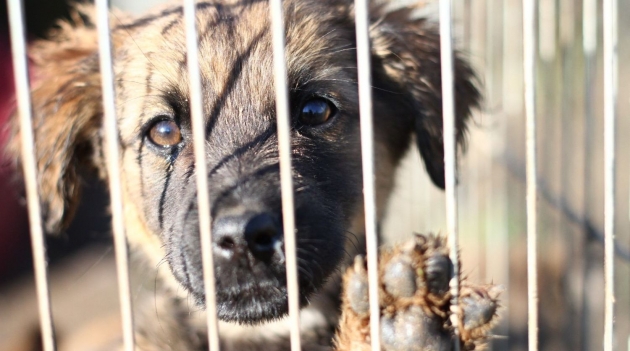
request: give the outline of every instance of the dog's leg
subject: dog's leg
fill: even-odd
[[[379,258],[381,339],[383,349],[389,351],[451,351],[455,337],[449,318],[451,308],[450,304],[449,281],[452,270],[452,265],[444,239],[433,236],[416,235],[410,242],[389,250],[382,251]],[[344,288],[341,321],[335,342],[337,351],[370,350],[370,317],[369,313],[367,272],[363,258],[358,255],[353,266],[348,269],[344,277]],[[479,350],[488,337],[491,327],[495,324],[500,288],[490,285],[481,286],[473,285],[463,281],[459,303],[463,318],[460,329],[461,350]]]

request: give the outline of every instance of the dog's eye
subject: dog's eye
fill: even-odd
[[[148,134],[150,141],[159,146],[165,147],[174,146],[178,144],[183,140],[182,135],[179,127],[174,121],[170,120],[162,120],[155,123],[150,129]]]
[[[336,110],[335,106],[329,101],[325,99],[321,98],[315,98],[305,102],[301,109],[299,117],[300,122],[307,125],[317,125],[325,123],[327,121],[335,114]]]

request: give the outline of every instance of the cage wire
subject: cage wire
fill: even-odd
[[[453,263],[461,250],[464,274],[474,281],[503,284],[501,319],[488,348],[492,350],[598,350],[630,350],[630,195],[630,138],[615,138],[630,130],[629,112],[630,68],[618,64],[630,56],[630,37],[617,35],[629,31],[630,24],[617,20],[630,15],[630,3],[613,0],[484,0],[441,0],[433,20],[440,22],[443,82],[453,82],[453,52],[461,52],[475,67],[485,100],[470,129],[467,153],[458,155],[455,147],[453,85],[443,84],[446,193],[435,190],[421,168],[418,152],[411,150],[396,178],[397,186],[387,208],[388,215],[380,227],[387,241],[396,242],[415,232],[441,232],[449,236]],[[38,309],[25,313],[39,316],[44,351],[56,350],[53,321],[65,311],[51,312],[59,296],[52,295],[47,275],[46,250],[36,185],[29,79],[23,5],[20,0],[8,0],[13,63],[23,146],[23,162],[33,250]],[[274,67],[279,143],[292,351],[301,349],[289,122],[282,1],[270,0],[273,27]],[[214,281],[209,209],[202,123],[203,114],[194,0],[184,0],[195,155],[199,198],[200,225],[205,285],[209,342],[211,350],[219,350]],[[378,313],[377,228],[369,45],[368,0],[356,0],[356,17],[363,170],[371,314]],[[134,350],[132,297],[119,177],[109,177],[116,259],[108,262],[116,270],[125,350]],[[96,0],[107,140],[108,174],[117,176],[119,167],[111,49],[107,0]],[[19,289],[0,300],[0,314],[28,311]],[[379,318],[371,318],[372,350],[380,349]],[[0,341],[16,327],[2,319]],[[458,280],[451,280],[453,303],[457,306]],[[50,279],[57,277],[53,265]],[[460,269],[455,263],[455,278]]]

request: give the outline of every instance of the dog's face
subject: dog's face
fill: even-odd
[[[198,4],[199,39],[206,132],[206,151],[219,315],[220,319],[250,323],[281,317],[287,310],[275,105],[272,71],[271,33],[267,2],[251,0]],[[181,7],[172,6],[138,19],[128,19],[115,24],[113,33],[116,79],[117,113],[121,143],[127,231],[131,242],[167,259],[174,277],[203,305],[204,295],[192,138],[183,15]],[[318,289],[342,260],[348,231],[362,212],[362,195],[355,35],[351,1],[339,0],[315,1],[293,0],[284,2],[286,23],[288,76],[292,121],[292,149],[300,288],[303,302]],[[42,196],[49,231],[56,230],[69,220],[77,201],[79,167],[94,167],[104,176],[100,92],[95,37],[92,28],[64,26],[55,42],[39,42],[31,51],[43,77],[34,87],[35,123]],[[374,115],[378,188],[380,201],[387,197],[395,167],[409,145],[414,133],[428,172],[438,186],[443,186],[439,45],[436,29],[422,20],[411,20],[408,8],[393,13],[375,7],[372,40]],[[470,108],[479,100],[468,67],[458,60],[456,85],[459,138]]]

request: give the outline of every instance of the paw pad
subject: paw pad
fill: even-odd
[[[379,275],[381,290],[379,294],[381,317],[381,342],[384,351],[450,351],[453,347],[455,334],[450,322],[452,311],[461,311],[458,315],[462,322],[459,328],[459,336],[462,350],[474,350],[483,345],[496,319],[500,289],[494,286],[474,286],[465,281],[460,282],[461,290],[458,306],[450,306],[449,282],[453,271],[453,265],[449,257],[445,240],[431,235],[427,236],[417,235],[409,243],[380,252],[379,261]],[[369,313],[368,282],[364,258],[356,257],[354,266],[349,268],[344,277],[343,314],[336,340],[337,350],[370,350],[369,321],[371,317]]]
[[[425,262],[426,276],[427,286],[430,293],[436,295],[445,295],[449,289],[449,282],[453,273],[453,264],[447,255],[435,255],[427,258]]]
[[[462,311],[463,318],[462,319],[464,331],[473,336],[486,333],[489,328],[493,326],[498,307],[498,298],[503,289],[497,286],[475,287],[468,286],[462,293],[460,300],[460,304]]]
[[[382,281],[388,293],[395,297],[411,297],[415,294],[417,289],[416,280],[416,273],[413,268],[410,261],[407,257],[395,257],[386,266],[382,277]]]
[[[421,307],[417,306],[411,306],[406,310],[398,313],[392,317],[381,317],[381,340],[383,349],[390,351],[413,351],[436,350],[447,350],[451,342],[450,337],[444,329],[440,320],[427,316]]]

